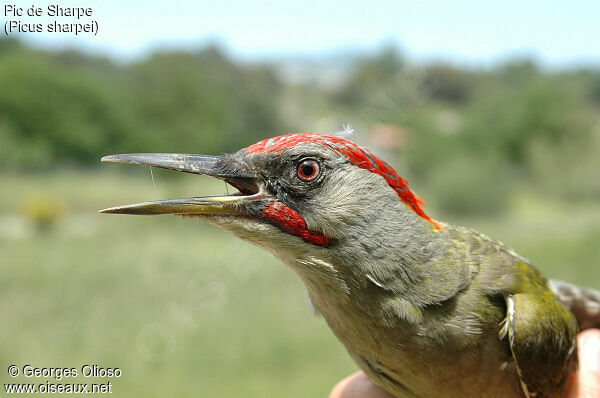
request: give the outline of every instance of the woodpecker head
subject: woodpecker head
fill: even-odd
[[[418,236],[435,232],[441,227],[424,212],[422,201],[408,188],[408,184],[386,163],[364,148],[347,139],[331,134],[306,133],[284,135],[264,140],[232,154],[217,156],[185,154],[126,154],[105,156],[102,161],[145,165],[216,177],[237,188],[239,192],[228,196],[195,197],[148,202],[105,209],[101,213],[136,214],[174,214],[199,217],[270,251],[288,264],[308,258],[319,258],[333,264],[368,256],[362,263],[384,258],[386,249],[402,250],[412,256],[411,246],[419,250]]]

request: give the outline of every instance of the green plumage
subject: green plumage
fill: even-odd
[[[443,230],[430,230],[417,234],[425,243],[416,243],[417,252],[402,256],[392,250],[382,250],[380,242],[367,244],[366,257],[360,258],[349,268],[336,267],[337,257],[330,260],[339,271],[338,278],[350,286],[348,300],[341,301],[334,289],[312,289],[313,281],[307,283],[315,306],[323,315],[338,338],[343,342],[354,359],[373,381],[400,398],[419,397],[559,398],[563,395],[569,375],[576,365],[576,336],[579,329],[576,318],[550,288],[548,280],[526,260],[501,243],[471,229],[443,224]],[[353,289],[351,285],[361,285],[361,275],[363,286]]]
[[[576,367],[576,336],[579,329],[576,318],[551,290],[547,279],[534,267],[525,260],[499,242],[493,240],[475,231],[459,227],[447,226],[448,234],[464,248],[464,258],[479,270],[473,277],[470,285],[465,291],[456,293],[468,295],[470,291],[481,291],[495,306],[499,306],[506,314],[500,323],[501,327],[498,337],[501,343],[508,343],[525,397],[562,397],[570,372]],[[491,315],[489,309],[479,309],[480,314],[484,317]],[[504,303],[493,299],[502,296]]]

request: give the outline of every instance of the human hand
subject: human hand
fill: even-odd
[[[589,329],[582,332],[578,335],[578,349],[579,363],[577,373],[574,373],[570,382],[565,398],[592,398],[600,396],[600,329]]]
[[[394,398],[393,396],[371,382],[363,372],[359,371],[347,377],[341,381],[335,386],[330,395],[329,398]]]
[[[577,373],[573,373],[565,398],[592,398],[600,396],[600,330],[596,329],[589,329],[578,334],[578,346],[579,364]],[[360,371],[340,381],[332,391],[329,398],[395,398],[379,387],[373,384],[362,371]]]

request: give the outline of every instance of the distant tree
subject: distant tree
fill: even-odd
[[[112,152],[137,151],[188,151],[192,148],[210,153],[229,151],[285,129],[278,108],[278,98],[281,86],[274,73],[265,66],[239,66],[231,62],[214,46],[194,53],[159,53],[146,60],[130,66],[118,66],[105,59],[71,51],[52,53],[30,50],[11,40],[0,40],[0,47],[12,51],[10,58],[0,51],[0,137],[8,147],[0,151],[0,166],[24,165],[33,169],[55,164],[96,162],[101,155]]]
[[[349,106],[363,105],[373,99],[373,93],[389,87],[389,85],[398,80],[398,77],[405,67],[405,63],[403,58],[398,51],[395,46],[387,46],[373,57],[366,57],[358,60],[355,69],[346,83],[335,93],[334,98],[339,104]]]
[[[11,149],[11,162],[17,161],[27,167],[38,167],[61,163],[95,161],[102,153],[113,148],[113,144],[127,134],[130,127],[129,121],[115,86],[94,74],[74,71],[59,67],[51,57],[44,53],[24,51],[9,57],[0,59],[0,125],[9,126],[11,141],[16,146]]]
[[[436,64],[431,66],[425,67],[423,75],[424,83],[427,87],[431,87],[430,93],[430,97],[437,100],[453,103],[462,104],[468,101],[473,93],[475,85],[477,84],[477,75],[468,71],[459,69],[448,65]]]

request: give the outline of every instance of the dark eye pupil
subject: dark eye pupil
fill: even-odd
[[[304,165],[302,169],[303,174],[306,176],[310,176],[312,175],[314,171],[314,167],[311,165]]]
[[[311,181],[315,179],[319,176],[320,172],[320,165],[314,160],[308,159],[303,161],[298,165],[297,172],[297,177],[301,180],[305,182]]]

